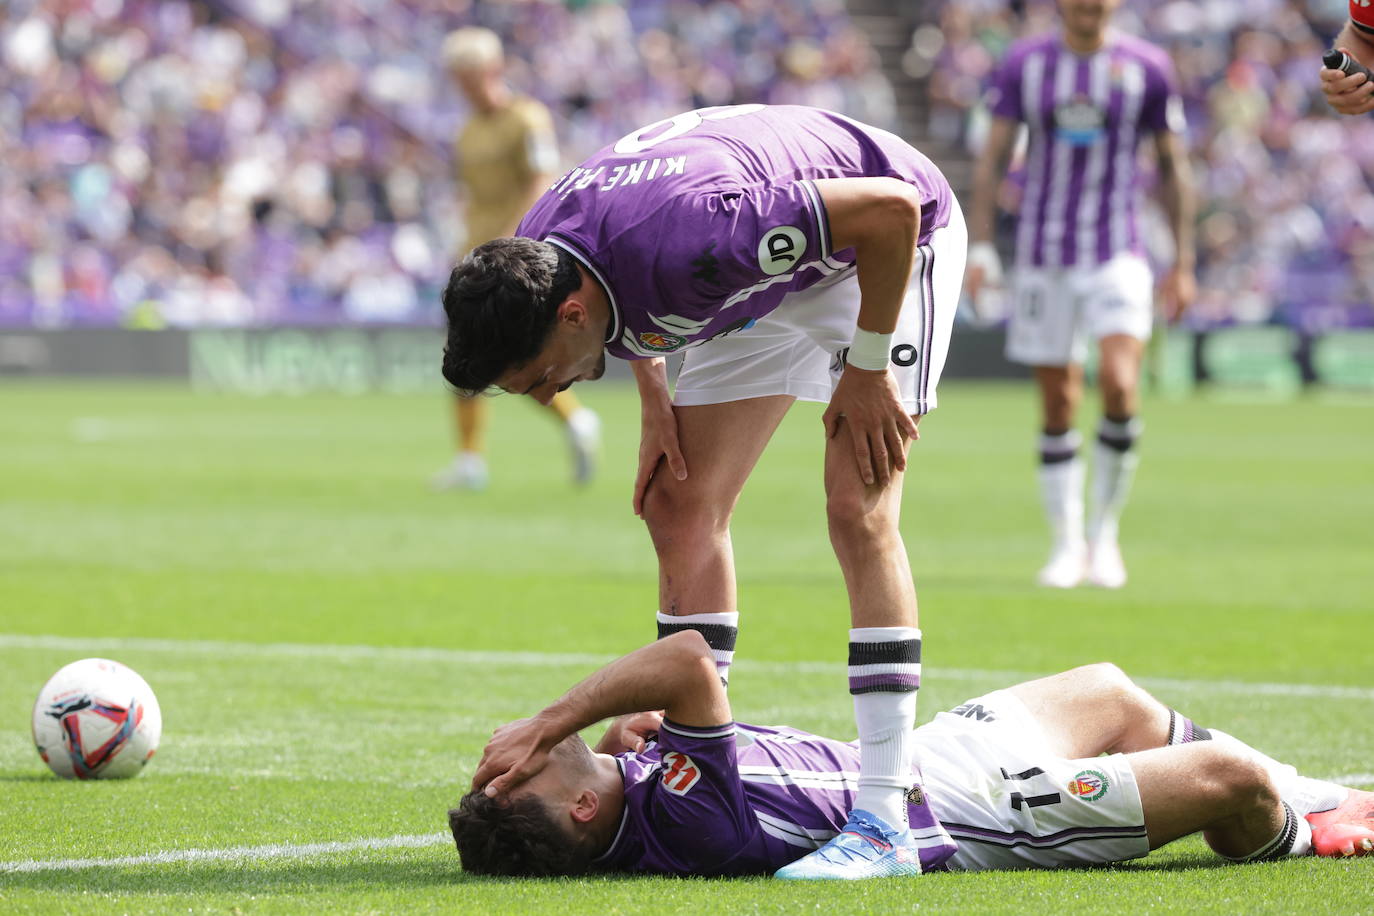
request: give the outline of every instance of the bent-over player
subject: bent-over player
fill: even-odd
[[[967,232],[947,180],[927,158],[896,136],[830,112],[799,106],[738,105],[687,112],[629,134],[562,177],[534,206],[513,237],[479,246],[454,269],[443,299],[450,325],[443,374],[458,389],[476,392],[492,385],[545,402],[574,383],[603,375],[606,353],[632,361],[642,401],[642,444],[633,500],[655,543],[660,569],[659,635],[695,628],[710,639],[723,681],[735,646],[738,616],[729,520],[744,483],[784,414],[796,399],[826,402],[824,481],[830,537],[846,583],[850,606],[849,673],[862,754],[854,833],[876,824],[894,828],[901,857],[888,857],[881,844],[821,850],[803,867],[838,878],[916,868],[905,825],[921,644],[914,584],[898,524],[906,454],[921,415],[934,408],[963,270]],[[687,351],[670,399],[664,355]]]
[[[780,869],[778,877],[813,877],[788,865],[838,834],[852,838],[849,848],[877,845],[901,851],[897,833],[869,829],[857,840],[845,815],[853,802],[859,753],[855,745],[783,727],[759,727],[733,722],[727,695],[716,674],[712,650],[698,633],[682,632],[635,651],[589,677],[533,718],[498,729],[485,751],[471,791],[449,815],[464,869],[473,873],[530,876],[576,874],[594,870],[711,876],[760,874]],[[1238,863],[1315,853],[1326,856],[1364,855],[1374,850],[1374,794],[1306,777],[1220,731],[1200,727],[1153,698],[1112,664],[1094,664],[987,694],[940,714],[916,731],[917,781],[907,798],[921,871],[1055,867],[1129,860],[1197,831],[1217,853]],[[487,779],[512,770],[519,783],[501,799],[480,792]],[[618,714],[594,753],[576,731]],[[523,740],[532,729],[540,738],[533,748]]]

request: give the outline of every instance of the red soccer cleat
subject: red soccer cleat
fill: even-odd
[[[1374,792],[1352,789],[1345,802],[1330,811],[1309,814],[1307,818],[1313,829],[1313,850],[1318,856],[1333,857],[1345,857],[1369,855],[1374,852]]]

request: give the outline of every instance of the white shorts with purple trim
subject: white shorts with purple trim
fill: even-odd
[[[687,351],[676,385],[674,403],[679,406],[699,406],[773,395],[789,395],[802,400],[827,403],[844,369],[844,357],[856,326],[861,297],[855,268],[841,269],[807,289],[787,296],[777,308],[746,331],[721,337]],[[968,235],[957,202],[952,203],[949,225],[933,231],[929,243],[918,248],[892,345],[890,366],[899,382],[904,404],[911,414],[924,414],[937,406],[936,389],[944,366],[963,277]]]
[[[1011,361],[1027,365],[1058,367],[1083,364],[1088,356],[1089,341],[1096,342],[1107,336],[1126,335],[1145,342],[1151,336],[1153,320],[1153,277],[1146,259],[1132,253],[1123,253],[1100,265],[1056,268],[1018,267],[1013,284],[1014,308],[1007,327],[1006,356]]]
[[[1133,771],[1123,754],[1074,760],[1052,755],[1040,728],[1022,702],[1010,691],[998,690],[941,713],[916,732],[918,760],[932,810],[960,847],[946,866],[955,871],[1067,867],[1120,861],[1146,856],[1149,848],[1141,801]]]

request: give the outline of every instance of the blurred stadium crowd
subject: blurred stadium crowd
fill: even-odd
[[[438,292],[463,231],[448,155],[465,106],[443,71],[439,47],[450,28],[486,24],[508,38],[513,84],[551,107],[568,164],[640,125],[691,107],[745,101],[812,103],[891,128],[896,104],[871,48],[838,0],[675,0],[475,2],[458,0],[7,0],[0,16],[0,323],[54,327],[84,324],[171,325],[439,321]],[[1200,247],[1203,293],[1193,320],[1201,324],[1285,320],[1308,329],[1374,321],[1374,119],[1335,119],[1325,108],[1314,81],[1320,49],[1342,22],[1344,1],[1129,0],[1120,25],[1166,44],[1174,53],[1187,99],[1203,204]],[[936,19],[915,33],[906,69],[929,82],[933,135],[976,147],[980,88],[997,55],[1019,34],[1054,27],[1052,4],[964,0],[924,5]]]
[[[0,323],[51,326],[122,323],[137,326],[340,321],[438,321],[438,293],[463,232],[453,187],[449,148],[466,110],[442,69],[440,46],[449,29],[474,22],[497,29],[512,45],[511,82],[553,109],[565,159],[573,162],[641,125],[693,107],[747,100],[816,104],[890,125],[894,102],[866,41],[850,24],[841,0],[702,2],[636,0],[628,4],[552,2],[474,3],[450,0],[10,0],[0,13]]]
[[[1313,333],[1337,327],[1374,326],[1374,118],[1336,118],[1326,106],[1315,78],[1322,52],[1348,16],[1346,0],[1126,0],[1116,24],[1171,50],[1186,107],[1200,206],[1198,241],[1200,296],[1187,321],[1196,327],[1277,321]],[[1015,38],[1056,28],[1053,2],[1007,4],[1004,0],[960,0],[927,5],[932,22],[918,29],[903,66],[912,75],[929,80],[932,136],[977,150],[986,121],[978,103],[987,78],[1003,51]],[[1167,262],[1167,234],[1160,223],[1155,255]],[[1015,180],[1008,186],[1005,207],[1015,206]]]

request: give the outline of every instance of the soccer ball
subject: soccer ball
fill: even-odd
[[[161,714],[155,695],[144,679],[125,665],[108,659],[88,658],[68,664],[56,672],[41,689],[33,710],[32,729],[37,751],[52,771],[62,778],[91,779],[129,778],[138,775],[157,749],[161,733]]]

